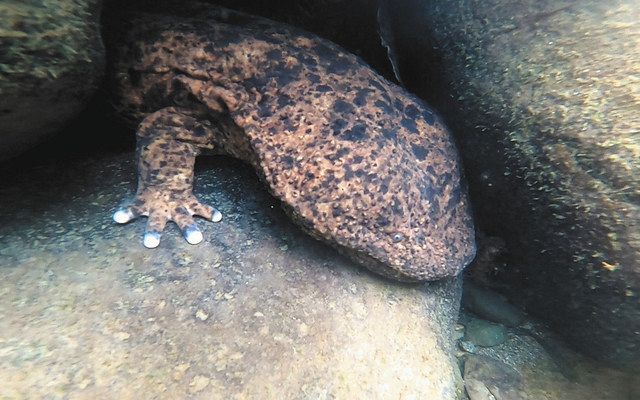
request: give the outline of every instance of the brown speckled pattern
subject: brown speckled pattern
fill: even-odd
[[[115,86],[121,111],[143,121],[139,130],[140,177],[139,194],[159,186],[166,192],[191,199],[192,161],[202,147],[231,154],[252,164],[291,216],[305,231],[339,249],[371,270],[396,279],[408,281],[432,280],[457,274],[475,255],[474,232],[466,190],[461,183],[461,166],[451,136],[440,118],[423,102],[382,78],[356,57],[333,44],[308,33],[264,19],[210,6],[194,5],[171,16],[147,13],[134,17],[119,42],[115,56]],[[162,209],[167,201],[151,196],[147,207]]]

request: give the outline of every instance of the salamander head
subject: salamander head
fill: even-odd
[[[377,146],[369,140],[332,150],[323,162],[299,165],[293,160],[290,168],[304,170],[304,178],[299,186],[281,196],[303,228],[314,236],[323,239],[359,263],[376,272],[396,280],[411,281],[433,280],[458,274],[475,256],[475,239],[470,207],[457,153],[443,125],[411,140],[385,141],[385,146]]]

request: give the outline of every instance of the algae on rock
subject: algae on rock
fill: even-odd
[[[36,144],[48,135],[59,129],[82,109],[99,84],[104,69],[104,51],[100,35],[99,20],[102,0],[33,0],[25,1],[7,0],[0,3],[0,160],[14,156]]]
[[[408,87],[436,106],[457,136],[467,173],[478,226],[486,234],[506,239],[510,267],[497,272],[494,284],[534,314],[544,317],[577,348],[618,366],[637,367],[640,359],[640,26],[640,4],[637,0],[595,1],[438,0],[429,2],[405,0],[392,10],[402,78]]]

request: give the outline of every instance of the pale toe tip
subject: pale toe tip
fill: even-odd
[[[184,236],[188,243],[194,245],[200,243],[203,239],[203,235],[199,229],[194,227],[190,227],[185,230]]]
[[[133,217],[132,213],[126,209],[122,209],[117,211],[113,214],[113,219],[116,223],[123,224],[129,222]]]
[[[149,232],[144,235],[144,239],[143,242],[144,246],[151,249],[151,248],[155,248],[159,245],[160,241],[160,234],[153,232]]]
[[[222,219],[222,215],[220,211],[216,210],[215,210],[211,218],[212,222],[220,222]]]

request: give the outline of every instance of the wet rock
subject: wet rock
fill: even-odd
[[[478,347],[473,343],[469,341],[466,341],[462,340],[459,342],[459,346],[461,350],[468,353],[472,353],[474,354],[478,352]]]
[[[546,354],[556,367],[558,371],[568,380],[574,382],[578,380],[578,373],[572,361],[573,353],[566,344],[560,340],[551,332],[547,332],[540,324],[526,323],[523,327],[514,329],[513,333],[533,338],[544,350]]]
[[[629,398],[631,399],[640,398],[640,380],[638,380],[636,375],[634,378],[633,376],[630,382],[630,394]]]
[[[471,353],[497,360],[513,368],[521,375],[524,382],[524,393],[532,400],[544,399],[563,400],[608,400],[637,399],[632,394],[631,388],[636,383],[635,374],[616,370],[572,350],[561,342],[555,342],[550,350],[546,339],[555,335],[543,325],[534,323],[530,321],[520,328],[509,330],[509,340],[502,345],[491,347],[475,347],[466,352],[460,351],[457,356],[462,364],[461,368],[464,372],[464,361]],[[462,320],[468,318],[463,311],[461,316]],[[489,389],[479,387],[480,393]],[[525,328],[530,332],[522,332]],[[467,379],[465,385],[470,386]]]
[[[529,398],[524,391],[524,382],[522,377],[519,372],[512,367],[498,360],[489,357],[476,355],[470,355],[465,358],[464,373],[465,388],[471,400],[525,400]]]
[[[618,367],[639,368],[640,362],[640,57],[640,10],[636,0],[596,1],[532,1],[494,0],[479,2],[463,0],[420,1],[404,0],[390,10],[403,82],[442,112],[459,139],[479,228],[487,234],[505,239],[509,267],[497,270],[493,281],[515,302],[548,322],[578,349]]]
[[[496,346],[505,342],[507,338],[507,333],[506,328],[502,325],[479,319],[472,318],[465,325],[465,340],[470,342],[478,346],[489,347]]]
[[[59,129],[82,109],[97,87],[102,76],[104,64],[104,52],[99,32],[99,20],[101,0],[40,0],[36,1],[9,1],[0,3],[0,109],[0,160],[14,156],[27,149]]]
[[[399,284],[379,278],[336,254],[333,250],[301,233],[287,218],[247,166],[225,159],[198,164],[195,193],[222,211],[225,219],[217,224],[200,221],[206,241],[193,247],[185,242],[176,227],[168,227],[159,249],[145,249],[140,242],[145,220],[118,227],[110,219],[121,198],[135,187],[133,154],[120,157],[64,165],[57,163],[17,174],[11,167],[0,173],[0,203],[4,206],[0,218],[0,330],[2,337],[0,344],[0,398],[40,398],[54,394],[82,398],[130,398],[144,393],[144,398],[243,398],[266,399],[299,398],[399,398],[458,399],[462,392],[460,374],[453,356],[452,340],[461,294],[460,281],[446,281],[425,285]]]
[[[463,306],[469,311],[484,319],[502,324],[511,327],[515,327],[521,324],[525,319],[525,314],[520,310],[508,302],[505,297],[491,290],[479,286],[467,279],[464,283],[463,288]]]

